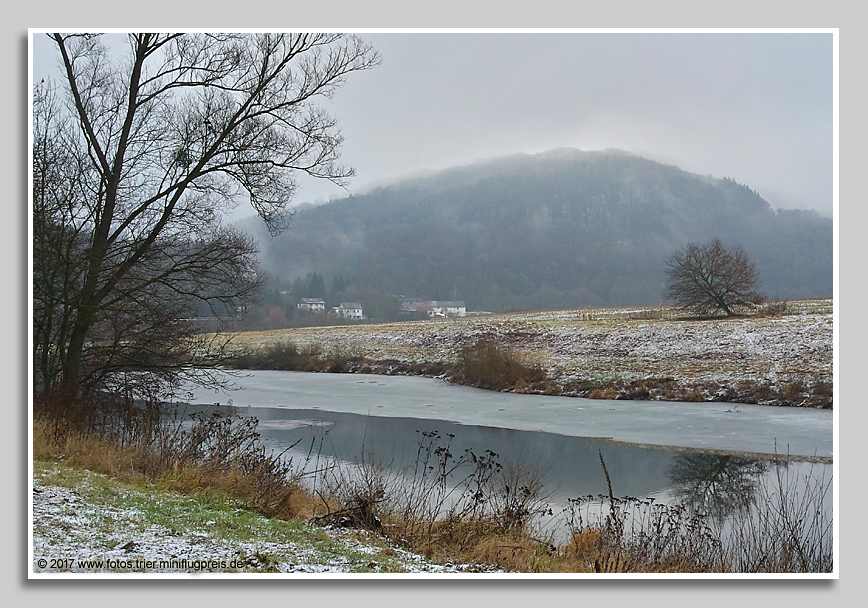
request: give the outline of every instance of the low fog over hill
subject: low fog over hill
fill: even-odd
[[[583,152],[576,150],[557,150],[537,155],[515,155],[472,164],[319,205],[299,209],[282,235],[271,240],[256,218],[242,224],[261,240],[261,263],[272,277],[286,286],[314,271],[337,290],[333,295],[362,299],[370,294],[464,300],[469,310],[503,311],[594,306],[645,305],[661,303],[665,289],[664,260],[682,244],[720,238],[725,244],[742,246],[755,262],[760,275],[759,289],[774,300],[832,296],[833,281],[833,221],[813,211],[774,210],[757,192],[731,179],[702,176],[622,152]]]

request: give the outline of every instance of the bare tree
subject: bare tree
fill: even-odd
[[[202,350],[179,319],[200,300],[219,312],[228,311],[258,289],[253,240],[221,224],[222,213],[246,196],[274,235],[285,227],[299,172],[343,184],[354,172],[339,163],[340,136],[334,119],[315,104],[316,98],[331,97],[349,74],[378,64],[379,54],[357,37],[338,34],[202,34],[144,33],[127,35],[124,59],[98,35],[53,34],[63,75],[58,85],[42,83],[34,90],[33,167],[34,354],[45,390],[59,383],[76,393],[83,384],[106,378],[114,370],[174,370]]]
[[[716,239],[707,244],[689,244],[674,253],[667,261],[667,296],[685,310],[701,315],[721,312],[728,316],[734,316],[736,306],[762,302],[765,297],[755,291],[758,274],[754,265],[740,248],[726,249],[720,240]]]

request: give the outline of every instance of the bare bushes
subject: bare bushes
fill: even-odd
[[[220,492],[239,499],[270,517],[305,519],[320,524],[369,529],[430,558],[490,565],[516,572],[830,572],[832,567],[832,523],[825,504],[832,481],[807,475],[803,481],[785,462],[775,463],[777,474],[765,478],[749,505],[720,521],[704,514],[692,503],[687,507],[631,497],[616,498],[601,455],[600,460],[609,485],[609,494],[574,498],[559,519],[550,510],[542,471],[523,462],[502,462],[494,451],[456,450],[453,435],[418,431],[418,447],[408,463],[381,463],[368,454],[351,465],[317,459],[310,473],[295,468],[286,454],[265,450],[260,441],[256,419],[227,415],[204,414],[180,420],[167,416],[145,433],[146,407],[126,413],[127,430],[119,435],[95,429],[62,433],[43,413],[34,419],[34,456],[42,459],[63,458],[72,464],[115,475],[141,478],[188,493]],[[566,536],[544,535],[538,525],[545,516],[552,526],[566,525]]]
[[[801,477],[792,473],[788,462],[780,461],[775,463],[775,474],[771,479],[760,484],[757,491],[757,499],[750,507],[737,513],[727,524],[728,543],[726,556],[734,572],[797,573],[831,572],[833,565],[833,525],[824,503],[830,496],[832,480],[814,474],[813,466]]]
[[[157,440],[168,411],[158,398],[145,394],[136,398],[133,394],[94,392],[75,395],[60,388],[34,397],[34,421],[38,421],[41,430],[55,443],[60,444],[73,438],[91,437],[108,441],[121,447],[151,444]]]
[[[714,517],[710,514],[678,504],[670,505],[656,503],[653,499],[615,498],[609,485],[609,495],[589,496],[571,499],[566,512],[571,541],[563,548],[564,559],[572,563],[574,568],[586,567],[596,572],[716,572],[739,573],[831,573],[833,565],[833,530],[831,517],[825,503],[831,489],[831,480],[813,475],[813,467],[801,478],[790,474],[790,462],[775,461],[775,475],[760,479],[754,499],[723,517]]]
[[[573,563],[576,568],[584,567],[593,572],[715,572],[724,569],[720,539],[702,517],[680,505],[667,505],[653,500],[630,497],[588,496],[570,499],[567,518],[571,541],[563,548],[564,559]]]
[[[154,467],[148,474],[169,485],[188,492],[215,489],[242,499],[264,515],[290,518],[298,515],[297,505],[300,492],[299,476],[294,470],[292,460],[284,457],[286,450],[279,452],[265,448],[260,441],[260,435],[256,430],[258,423],[257,418],[232,415],[221,415],[217,412],[211,414],[199,413],[192,417],[189,423],[171,425],[156,450],[152,450]]]
[[[455,364],[446,364],[441,362],[425,363],[410,363],[393,360],[376,361],[347,352],[339,347],[327,349],[315,344],[300,347],[291,342],[275,344],[259,351],[239,355],[231,363],[232,367],[244,369],[266,369],[296,371],[344,373],[361,373],[440,376],[447,376],[451,382],[492,390],[523,392],[554,392],[555,386],[547,377],[546,371],[539,365],[527,362],[525,358],[510,347],[499,345],[492,341],[483,341],[462,349]]]
[[[833,409],[833,387],[831,382],[819,380],[812,383],[797,380],[780,385],[752,380],[744,380],[730,386],[724,386],[714,382],[698,381],[677,381],[672,378],[647,378],[638,380],[566,381],[557,393],[570,396],[594,399],[623,400],[659,400],[683,402],[723,402],[816,408],[821,409]]]
[[[512,348],[507,346],[501,346],[492,341],[481,341],[471,346],[465,347],[460,353],[457,364],[457,369],[450,379],[451,381],[491,390],[522,392],[533,389],[544,391],[548,385],[546,371],[538,365],[530,363]]]
[[[479,453],[469,449],[453,454],[453,435],[441,436],[438,431],[418,432],[419,444],[412,462],[380,464],[368,454],[354,466],[335,466],[322,471],[318,492],[328,513],[315,518],[320,523],[380,530],[384,534],[431,558],[480,560],[505,566],[505,555],[491,549],[495,546],[523,547],[520,558],[526,560],[538,543],[533,540],[532,523],[536,517],[548,511],[542,477],[539,472],[516,463],[502,465],[497,454],[489,450]],[[507,560],[511,569],[526,569],[517,562]],[[506,553],[514,560],[516,551],[511,550]]]
[[[274,344],[255,352],[249,352],[236,356],[230,363],[231,367],[242,369],[262,369],[294,371],[345,373],[365,373],[391,375],[415,375],[445,377],[451,382],[490,390],[555,394],[558,390],[556,384],[549,379],[545,370],[537,364],[528,362],[526,358],[510,347],[499,345],[492,341],[482,341],[462,349],[456,363],[432,362],[407,362],[395,360],[374,360],[348,352],[340,347],[325,348],[315,343],[301,347],[291,342]]]
[[[325,372],[340,372],[347,371],[350,361],[358,361],[362,358],[351,354],[338,347],[327,349],[318,344],[311,344],[301,347],[290,341],[270,345],[261,351],[244,353],[234,358],[231,362],[232,367],[240,369],[262,369],[292,371]]]
[[[702,517],[680,505],[655,504],[654,499],[640,499],[633,497],[616,498],[601,451],[599,456],[608,487],[608,496],[600,495],[596,500],[592,495],[570,499],[566,512],[570,541],[564,550],[564,559],[597,572],[708,572],[719,566],[719,542]]]
[[[231,362],[231,367],[245,369],[270,369],[292,371],[312,371],[311,366],[315,359],[315,354],[309,350],[304,352],[291,342],[270,345],[261,352],[248,352],[234,358]]]
[[[831,572],[832,568],[832,523],[825,504],[832,482],[807,475],[798,484],[784,461],[775,462],[777,473],[762,479],[758,492],[748,501],[723,515],[690,505],[615,495],[601,454],[600,459],[608,485],[608,494],[570,499],[562,514],[552,514],[540,472],[523,464],[501,465],[497,454],[489,451],[452,454],[453,436],[435,432],[421,433],[416,459],[403,467],[379,464],[368,456],[354,466],[329,469],[329,480],[320,487],[324,506],[329,498],[328,514],[317,518],[317,522],[374,530],[430,558],[492,565],[512,572],[701,573]],[[540,520],[544,517],[563,533],[543,534]]]
[[[831,382],[823,381],[818,381],[810,385],[808,383],[797,380],[786,384],[776,397],[785,405],[791,405],[824,409],[831,409],[833,402],[833,386]]]

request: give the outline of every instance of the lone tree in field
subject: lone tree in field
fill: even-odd
[[[765,297],[755,291],[758,275],[753,263],[740,248],[726,249],[720,241],[716,239],[707,244],[689,244],[672,255],[667,262],[667,296],[684,309],[698,315],[707,315],[721,312],[728,316],[735,315],[734,306],[763,302]]]
[[[354,171],[338,163],[341,139],[335,120],[314,103],[331,97],[349,74],[378,64],[378,53],[358,37],[339,34],[199,34],[143,33],[124,36],[51,34],[61,72],[58,82],[42,81],[33,90],[33,349],[36,389],[44,393],[60,386],[74,395],[87,388],[110,388],[120,380],[157,378],[157,384],[174,384],[186,374],[197,373],[216,351],[181,320],[197,311],[230,317],[259,287],[253,240],[221,223],[224,212],[246,199],[275,234],[284,228],[300,173],[342,184]]]

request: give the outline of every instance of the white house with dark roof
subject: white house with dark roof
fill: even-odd
[[[340,306],[333,309],[334,313],[341,317],[346,319],[361,320],[363,319],[363,310],[361,304],[354,302],[341,302]]]
[[[296,305],[298,309],[303,309],[308,310],[314,312],[323,312],[325,309],[325,304],[324,300],[317,298],[302,298],[300,302]]]

